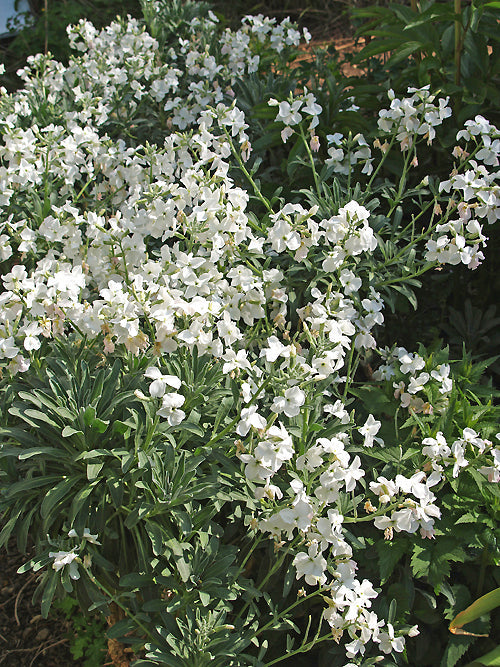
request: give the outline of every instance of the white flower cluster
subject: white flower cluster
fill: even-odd
[[[400,532],[415,533],[419,528],[422,538],[432,538],[434,534],[434,523],[436,518],[440,518],[441,512],[435,502],[436,498],[435,494],[430,490],[432,486],[438,484],[441,478],[439,474],[431,474],[427,478],[425,472],[417,472],[411,478],[407,478],[402,475],[397,475],[395,480],[389,480],[383,477],[378,477],[376,482],[370,482],[370,489],[380,498],[379,503],[384,504],[394,500],[397,504],[398,509],[392,511],[390,515],[375,516],[374,524],[378,529],[383,530],[386,539],[392,539],[393,531]]]
[[[297,579],[322,587],[329,601],[325,616],[336,637],[347,631],[352,641],[347,646],[348,658],[363,653],[370,639],[385,653],[403,651],[404,641],[370,609],[376,593],[370,581],[356,577],[356,563],[343,525],[350,521],[351,499],[367,475],[359,455],[352,456],[349,448],[383,446],[381,423],[370,413],[359,426],[337,389],[351,379],[353,359],[376,348],[375,329],[384,323],[382,298],[357,266],[380,245],[370,223],[371,212],[355,200],[348,201],[332,216],[321,218],[318,207],[282,201],[260,221],[248,210],[249,196],[231,177],[232,155],[247,159],[251,149],[246,118],[236,104],[225,105],[221,98],[236,76],[254,71],[260,65],[254,42],[270,45],[278,53],[299,43],[300,35],[289,22],[247,17],[240,31],[223,33],[220,61],[210,51],[208,34],[217,23],[212,15],[193,26],[189,37],[162,55],[157,42],[132,19],[98,32],[86,21],[69,32],[80,54],[65,67],[44,57],[35,57],[23,73],[25,89],[0,98],[0,260],[4,263],[0,301],[0,364],[12,373],[25,371],[44,340],[77,332],[91,340],[102,339],[103,353],[111,355],[119,345],[135,355],[149,349],[161,358],[182,347],[219,358],[223,372],[237,378],[244,407],[234,423],[239,458],[261,508],[254,526],[280,543],[283,538],[292,544]],[[388,480],[380,476],[368,485],[382,507],[373,522],[389,536],[397,530],[432,536],[434,521],[441,514],[431,489],[440,475],[439,466],[461,466],[460,446],[428,455],[432,472]],[[400,348],[388,354],[373,378],[393,381],[402,406],[416,413],[440,410],[452,388],[449,364],[427,367],[424,358]],[[449,113],[444,99],[436,107],[425,89],[396,104],[381,119],[381,129],[396,132],[403,146],[415,132],[432,140],[435,128]],[[186,420],[189,403],[181,379],[163,370],[161,359],[145,370],[151,401],[157,401],[156,414],[174,428]],[[285,141],[304,118],[309,124],[311,150],[320,148],[314,133],[322,109],[313,94],[306,90],[285,102],[271,101],[277,107]],[[113,139],[122,129],[140,123],[143,113],[176,128],[158,145]],[[307,286],[299,308],[293,303],[287,266],[302,269],[312,257],[325,274],[316,285]],[[304,443],[299,428],[315,408],[328,415],[333,432]],[[78,553],[76,549],[50,553],[55,570],[69,566],[70,577],[78,578]],[[370,149],[358,135],[353,156],[370,173]],[[493,464],[481,470],[488,479],[499,481],[499,449],[492,449]],[[345,157],[332,150],[330,164],[343,173]],[[55,110],[48,122],[38,102],[43,97]],[[496,144],[491,140],[488,154],[479,152],[490,164]],[[440,399],[431,403],[426,392],[432,386]],[[476,137],[475,126],[467,126],[470,137]]]
[[[82,562],[80,554],[80,547],[75,547],[69,551],[60,550],[56,552],[49,552],[48,556],[53,559],[52,567],[56,571],[62,571],[67,565],[69,577],[74,580],[79,580],[81,575],[77,565]],[[91,534],[88,528],[85,528],[81,536],[81,541],[97,545],[102,544],[97,540],[98,534]],[[73,528],[68,533],[68,537],[73,538],[80,539],[80,537]],[[88,554],[85,558],[85,566],[88,567],[92,560]]]
[[[413,146],[414,136],[419,135],[426,139],[428,144],[432,143],[436,133],[434,128],[442,124],[443,120],[449,117],[452,112],[448,104],[449,98],[439,98],[437,107],[434,103],[435,96],[429,93],[429,85],[421,88],[408,88],[408,97],[401,99],[395,97],[394,91],[390,90],[388,95],[391,102],[390,109],[380,110],[378,125],[382,131],[395,135],[403,151],[407,150]]]
[[[245,436],[252,425],[260,436],[251,453],[245,453],[241,443],[239,458],[244,462],[246,476],[252,482],[264,485],[256,487],[255,496],[263,502],[261,513],[255,523],[259,530],[274,537],[279,548],[284,544],[283,540],[296,543],[299,538],[293,563],[297,579],[304,579],[309,586],[321,586],[329,605],[323,614],[337,639],[346,631],[352,640],[346,647],[348,657],[363,654],[369,641],[375,642],[383,653],[403,650],[404,640],[401,636],[396,637],[392,626],[384,624],[370,608],[372,600],[378,596],[372,585],[367,579],[360,581],[356,576],[357,565],[352,558],[353,552],[344,534],[344,517],[337,508],[341,498],[355,490],[358,482],[365,475],[359,456],[351,457],[347,449],[351,441],[347,432],[340,432],[332,438],[321,437],[303,453],[299,452],[293,438],[283,424],[267,426],[252,408],[252,415],[248,414],[238,427],[238,433]],[[284,394],[291,407],[286,417],[295,417],[306,396],[295,386]],[[281,485],[272,483],[271,478],[284,469],[292,471],[287,494],[291,498],[280,503],[285,495]],[[361,431],[368,447],[380,424],[370,416]],[[341,402],[327,406],[330,413],[343,424],[349,423],[349,416]],[[424,523],[424,512],[432,514],[431,508],[420,506],[419,523]],[[414,479],[403,486],[405,490],[416,488]],[[276,503],[279,509],[273,512]],[[404,525],[403,529],[414,527]],[[284,477],[280,474],[280,484]]]
[[[474,159],[468,160],[468,167],[462,174],[462,168],[455,169],[449,180],[440,183],[440,191],[451,194],[450,211],[456,211],[457,217],[437,226],[438,238],[427,241],[426,260],[455,265],[461,263],[473,269],[480,265],[485,256],[480,248],[486,247],[487,238],[483,233],[483,220],[493,225],[500,217],[500,140],[500,132],[480,115],[473,120],[467,121],[464,129],[457,134],[457,140],[467,141],[467,150],[458,145],[453,152],[456,158],[465,159],[473,155]],[[489,171],[486,166],[496,168],[496,171]]]
[[[285,126],[281,133],[281,137],[284,143],[294,134],[293,126],[299,125],[302,121],[304,117],[310,119],[308,130],[311,135],[311,149],[317,151],[319,148],[319,141],[314,132],[319,123],[319,116],[322,111],[322,107],[317,103],[315,95],[304,88],[303,94],[295,96],[291,93],[288,100],[279,102],[276,98],[271,98],[267,104],[278,107],[278,112],[275,120],[284,124]]]
[[[500,481],[500,450],[493,447],[492,442],[482,438],[473,428],[464,428],[462,437],[457,439],[449,446],[442,432],[436,433],[435,437],[424,438],[422,452],[429,459],[433,472],[437,472],[440,476],[444,469],[452,465],[452,475],[455,479],[459,474],[462,468],[466,468],[470,462],[465,458],[468,448],[472,457],[478,454],[491,453],[492,461],[492,466],[484,466],[479,469],[490,481],[495,483]],[[500,434],[496,434],[499,439]]]
[[[318,223],[313,218],[318,208],[305,209],[298,204],[287,204],[271,218],[275,221],[266,238],[252,231],[246,211],[249,196],[228,178],[230,147],[224,135],[214,134],[213,119],[241,142],[246,141],[244,116],[238,109],[219,106],[215,112],[202,113],[198,132],[187,138],[174,132],[166,139],[163,149],[125,148],[87,126],[6,128],[0,153],[4,164],[2,176],[6,186],[1,205],[10,256],[12,240],[17,240],[17,250],[36,262],[31,273],[18,263],[2,276],[0,356],[11,360],[11,371],[26,370],[28,361],[22,354],[40,348],[40,338],[63,334],[70,325],[91,337],[105,332],[105,352],[110,353],[118,343],[135,353],[153,344],[158,352],[174,351],[181,344],[220,356],[229,353],[232,345],[243,339],[242,324],[249,326],[264,318],[284,326],[288,297],[280,270],[254,270],[238,258],[262,252],[264,244],[269,243],[274,254],[294,250],[297,261],[306,257],[310,247],[335,245],[322,264],[325,271],[339,273],[338,279],[346,294],[356,294],[362,283],[347,267],[348,258],[376,249],[377,242],[369,223],[369,212],[354,201],[339,210],[338,215]],[[359,347],[375,346],[369,330],[383,321],[380,298],[375,295],[370,299],[347,301],[347,319],[355,323],[360,336],[355,343]],[[37,224],[27,216],[34,188],[41,186],[44,166],[59,197],[68,201],[59,206],[53,205]],[[341,311],[336,312],[334,324],[326,325],[333,343]],[[85,210],[77,202],[86,189]],[[188,239],[189,253],[185,248],[177,239]],[[112,205],[114,213],[106,215],[106,205]],[[16,207],[11,206],[15,186]]]
[[[364,136],[360,133],[356,134],[352,139],[346,138],[339,132],[327,136],[329,147],[327,151],[329,156],[325,161],[326,166],[333,168],[335,174],[339,174],[348,175],[356,164],[362,163],[363,165],[361,172],[365,174],[370,175],[373,171],[371,150]]]
[[[323,233],[326,241],[333,246],[322,266],[324,271],[331,272],[342,267],[347,257],[360,255],[365,252],[373,252],[379,244],[369,223],[370,212],[354,200],[339,209],[338,214],[320,222],[320,226],[324,229]]]
[[[423,357],[416,353],[410,353],[403,347],[397,347],[392,350],[381,351],[382,356],[386,363],[381,365],[373,374],[373,380],[390,380],[396,377],[400,380],[393,382],[394,396],[400,399],[401,407],[408,409],[415,413],[432,414],[435,410],[440,411],[447,405],[448,396],[452,390],[453,384],[450,374],[450,366],[446,363],[436,365],[430,368]],[[426,393],[426,388],[436,387],[441,399],[430,402],[429,397]],[[406,376],[402,380],[400,376]]]

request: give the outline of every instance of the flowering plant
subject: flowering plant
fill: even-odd
[[[481,563],[481,578],[500,555],[496,546],[500,465],[496,408],[478,389],[482,367],[450,358],[446,348],[407,350],[394,339],[383,343],[385,306],[395,308],[400,293],[415,306],[420,275],[448,264],[476,269],[484,258],[486,231],[500,216],[498,176],[500,133],[479,115],[458,134],[448,181],[431,176],[412,184],[413,171],[452,111],[427,88],[411,89],[403,100],[394,95],[367,135],[327,134],[316,92],[303,87],[266,100],[268,127],[286,149],[289,187],[261,183],[263,173],[272,173],[266,148],[253,133],[253,118],[239,107],[240,77],[266,78],[263,63],[284,57],[302,36],[290,23],[249,16],[238,31],[219,31],[213,13],[191,19],[174,48],[155,20],[157,4],[147,3],[150,32],[131,18],[98,32],[86,21],[68,31],[77,54],[66,66],[38,55],[23,72],[25,88],[0,98],[2,290],[0,298],[0,354],[4,424],[0,432],[2,544],[14,533],[23,552],[31,535],[38,551],[24,569],[42,570],[39,593],[46,614],[57,591],[75,591],[84,609],[118,605],[124,617],[110,632],[144,656],[136,664],[269,666],[316,650],[335,657],[336,664],[371,664],[388,656],[397,664],[408,664],[407,646],[419,633],[415,590],[431,605],[446,599],[446,614],[455,616],[466,586],[451,579],[451,563]],[[397,179],[390,175],[392,158],[402,167]],[[467,524],[482,521],[473,538]]]

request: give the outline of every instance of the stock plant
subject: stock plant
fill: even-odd
[[[207,7],[167,5],[145,1],[145,25],[129,17],[99,31],[86,20],[68,30],[75,53],[66,66],[40,54],[23,71],[24,89],[0,97],[1,260],[0,341],[2,427],[0,431],[0,546],[16,535],[21,552],[32,538],[36,554],[19,570],[39,572],[38,598],[46,615],[55,598],[69,593],[88,612],[120,610],[108,635],[132,646],[138,665],[265,667],[314,659],[339,665],[412,664],[454,666],[464,655],[481,655],[495,649],[485,637],[475,654],[471,636],[450,637],[446,624],[475,598],[498,586],[500,453],[497,397],[487,372],[492,359],[476,363],[467,352],[455,357],[438,339],[408,351],[385,326],[386,309],[399,313],[402,301],[417,310],[421,277],[448,266],[476,270],[485,258],[488,231],[499,219],[499,130],[481,115],[466,120],[448,154],[434,144],[453,116],[450,100],[420,86],[399,97],[391,90],[378,116],[359,107],[334,65],[321,61],[328,78],[309,76],[305,67],[295,72],[290,62],[306,33],[287,21],[246,16],[238,30],[225,29]],[[438,152],[447,175],[420,172]],[[478,620],[478,634],[487,634],[489,619]]]

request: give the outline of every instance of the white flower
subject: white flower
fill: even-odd
[[[31,324],[24,328],[25,340],[24,338],[23,344],[24,348],[28,351],[38,350],[41,346],[40,340],[37,336],[41,334],[43,330],[38,324],[37,322],[32,322]]]
[[[157,412],[158,415],[167,419],[168,423],[172,426],[179,425],[185,418],[185,412],[178,408],[184,404],[185,400],[184,396],[176,393],[168,393],[163,396],[161,408]]]
[[[364,438],[364,446],[369,447],[373,447],[374,442],[376,442],[382,446],[384,445],[384,441],[380,438],[375,437],[379,430],[381,426],[381,422],[374,419],[373,415],[370,414],[367,419],[363,427],[359,428],[359,432]]]
[[[290,357],[291,350],[291,346],[286,346],[282,344],[276,336],[270,336],[267,341],[268,347],[262,349],[260,353],[260,357],[265,356],[267,361],[273,363],[280,356],[286,358]]]
[[[380,650],[386,654],[390,654],[393,651],[400,653],[404,650],[404,637],[395,637],[395,633],[392,624],[388,623],[387,626],[387,632],[379,632],[378,639]]]
[[[371,491],[375,494],[379,496],[379,501],[381,504],[385,504],[389,502],[392,497],[397,493],[397,488],[396,484],[392,481],[385,478],[386,477],[379,476],[376,482],[370,482],[369,487]]]
[[[335,417],[340,420],[342,424],[346,424],[350,422],[350,417],[341,400],[337,400],[334,404],[328,404],[324,405],[323,409],[326,414],[331,414]]]
[[[278,413],[284,412],[287,417],[294,417],[298,415],[300,411],[300,407],[305,403],[305,394],[297,385],[286,390],[284,397],[275,397],[271,409],[272,411]]]
[[[84,539],[93,544],[100,545],[101,543],[97,540],[98,534],[91,534],[88,528],[85,528],[82,535],[82,539]],[[68,537],[77,538],[79,537],[75,529],[71,529],[68,533]]]
[[[281,131],[281,136],[283,143],[286,143],[289,138],[294,134],[294,130],[291,127],[287,126],[282,130]]]
[[[255,490],[254,495],[257,500],[266,498],[271,500],[280,499],[284,496],[280,488],[277,486],[269,483],[269,480],[266,480],[266,483],[264,487],[260,487]]]
[[[154,397],[162,397],[165,393],[167,385],[175,389],[179,389],[181,386],[181,380],[175,376],[162,374],[158,368],[154,367],[150,367],[144,372],[144,376],[153,380],[149,388],[150,395]]]
[[[52,566],[54,570],[59,571],[67,565],[69,566],[69,575],[73,580],[77,580],[80,578],[80,574],[76,560],[78,558],[78,554],[73,551],[68,552],[66,551],[59,551],[57,552],[50,552],[49,557],[54,559]]]
[[[366,474],[361,468],[361,461],[358,455],[353,460],[350,466],[344,472],[345,475],[344,478],[346,493],[354,490],[357,481]]]
[[[296,125],[301,122],[302,118],[301,113],[300,115],[299,110],[302,105],[302,101],[296,100],[291,103],[284,101],[279,103],[278,114],[275,121],[280,121],[289,126]]]
[[[241,419],[237,426],[236,431],[242,437],[246,436],[252,426],[257,430],[265,428],[267,423],[265,418],[257,413],[257,406],[253,405],[248,408],[243,408],[241,412]]]
[[[296,569],[296,580],[304,576],[307,584],[312,585],[323,584],[326,580],[325,572],[327,565],[326,560],[318,550],[318,543],[314,540],[309,547],[307,553],[303,552],[299,552],[295,557],[292,564]]]

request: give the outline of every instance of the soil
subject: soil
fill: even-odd
[[[42,618],[39,607],[33,605],[31,600],[37,585],[37,574],[32,572],[19,575],[16,570],[29,559],[19,554],[12,543],[8,550],[0,549],[0,667],[80,667],[84,663],[73,658],[70,651],[71,624],[62,617],[52,616],[47,619]]]
[[[366,44],[364,37],[356,40],[349,36],[339,35],[333,38],[325,40],[313,39],[309,44],[299,47],[302,52],[295,62],[314,60],[313,50],[326,48],[333,43],[339,57],[341,73],[346,77],[358,77],[363,76],[364,72],[363,67],[352,64],[343,57],[348,54],[358,53]]]

